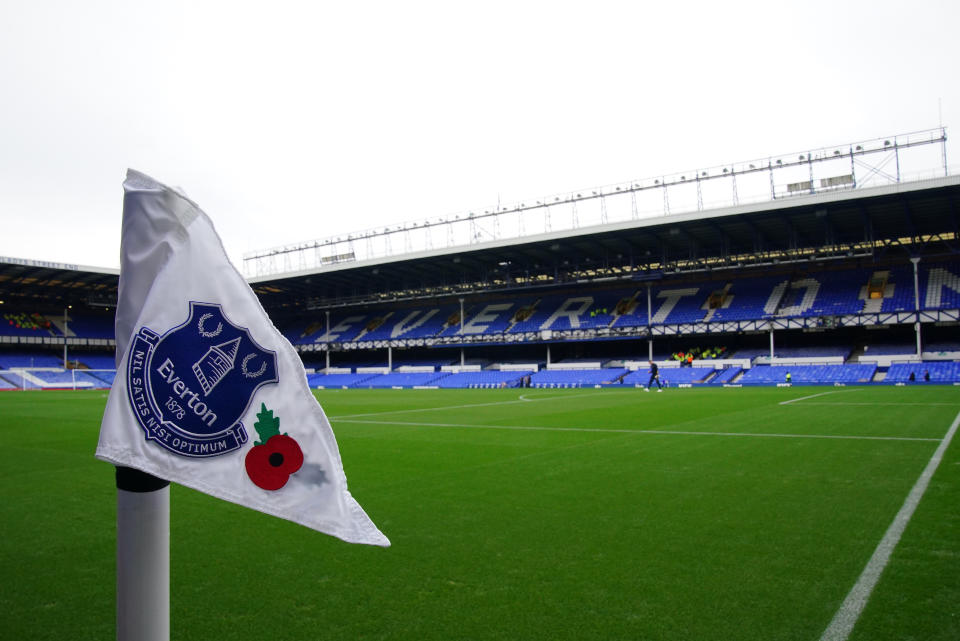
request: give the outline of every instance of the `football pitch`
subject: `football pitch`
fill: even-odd
[[[960,419],[960,387],[826,387],[636,390],[328,390],[316,392],[336,432],[351,492],[394,545],[385,549],[354,545],[175,485],[171,489],[171,635],[172,639],[523,640],[953,640],[960,638],[960,440],[945,441]],[[106,397],[104,392],[0,392],[0,630],[4,639],[110,639],[114,637],[116,493],[112,467],[93,457]]]

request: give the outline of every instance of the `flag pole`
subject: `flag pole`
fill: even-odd
[[[169,607],[169,482],[133,468],[116,466],[117,503],[117,600],[116,641],[169,641],[170,622]]]

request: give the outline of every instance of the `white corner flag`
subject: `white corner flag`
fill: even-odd
[[[124,183],[121,261],[116,326],[117,375],[107,401],[96,456],[115,465],[140,470],[154,476],[327,533],[348,542],[385,546],[391,545],[349,493],[336,441],[325,413],[309,389],[302,364],[294,348],[273,325],[250,287],[230,262],[208,216],[183,194],[131,169]]]

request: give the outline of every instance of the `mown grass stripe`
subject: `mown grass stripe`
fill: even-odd
[[[330,421],[385,415],[463,409],[508,405],[523,403],[574,398],[588,395],[597,396],[596,392],[588,393],[558,395],[530,398],[523,394],[517,399],[484,403],[478,403],[446,406],[400,409],[340,416],[327,416]]]
[[[851,435],[798,434],[700,431],[666,430],[649,430],[622,428],[594,428],[572,427],[527,426],[490,425],[486,424],[442,423],[409,422],[385,420],[355,419],[344,417],[332,420],[343,423],[387,425],[398,425],[414,427],[438,427],[476,429],[520,430],[568,432],[626,433],[664,435],[712,436],[745,437],[800,438],[849,440],[896,441],[914,441],[937,442],[941,440],[936,438]]]

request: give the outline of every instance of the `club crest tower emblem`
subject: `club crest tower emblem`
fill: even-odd
[[[191,457],[210,457],[237,450],[249,437],[240,420],[260,387],[278,382],[276,353],[262,348],[254,341],[247,330],[230,322],[218,304],[191,302],[187,321],[162,335],[150,328],[140,327],[130,349],[126,375],[130,403],[147,439],[176,454]]]

